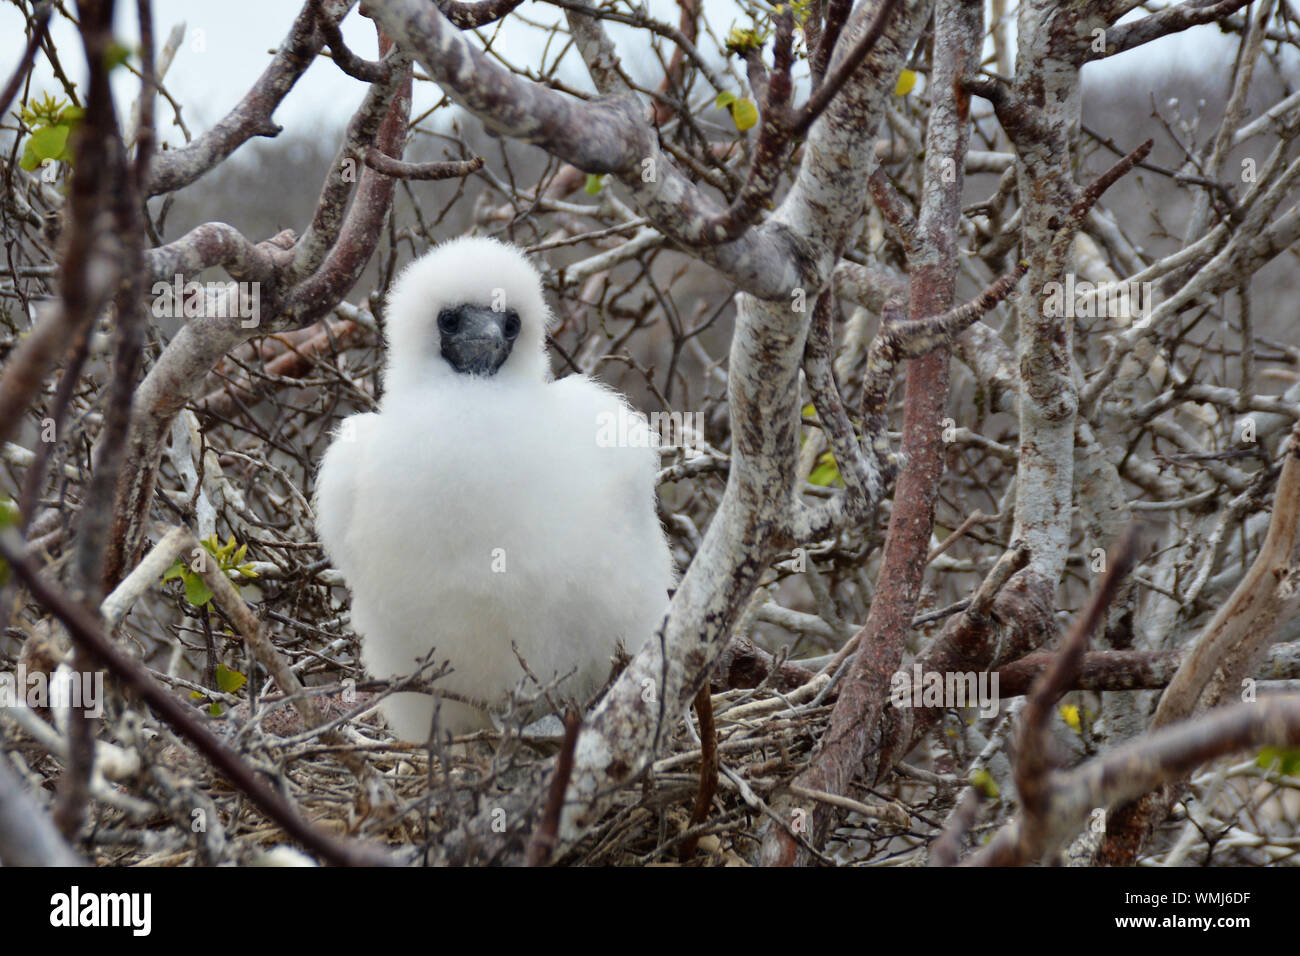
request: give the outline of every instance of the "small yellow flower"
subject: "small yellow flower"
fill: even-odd
[[[1068,726],[1077,733],[1081,733],[1081,722],[1079,708],[1074,705],[1062,705],[1059,709],[1060,714]]]

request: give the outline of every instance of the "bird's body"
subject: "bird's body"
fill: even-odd
[[[352,589],[353,625],[362,636],[363,662],[379,678],[410,673],[431,649],[453,667],[435,686],[495,706],[525,675],[511,645],[543,682],[573,672],[558,691],[564,696],[587,697],[606,681],[618,645],[634,653],[659,624],[673,579],[672,562],[653,503],[657,452],[646,442],[609,443],[599,440],[603,424],[630,413],[620,395],[581,375],[552,382],[534,353],[542,354],[546,317],[536,273],[518,274],[522,256],[508,247],[482,239],[447,244],[418,262],[399,281],[389,305],[390,345],[392,353],[381,410],[348,419],[322,462],[317,491],[317,525],[323,544]],[[506,301],[521,305],[519,340],[495,372],[462,374],[445,355],[450,337],[433,323],[447,308],[487,299],[504,288]],[[428,695],[404,693],[386,699],[383,711],[399,736],[413,741],[427,738],[434,702]],[[456,733],[487,725],[487,714],[475,707],[444,699],[439,714],[439,727]],[[481,290],[464,289],[464,274],[437,281],[452,265],[467,268],[466,253],[486,260]],[[408,334],[425,317],[430,341]],[[537,289],[510,289],[528,278]],[[460,285],[447,300],[445,285]]]

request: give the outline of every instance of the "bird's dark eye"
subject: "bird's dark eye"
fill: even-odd
[[[447,335],[454,335],[460,330],[461,324],[461,317],[458,312],[451,310],[443,310],[438,317],[438,327],[441,333]]]
[[[516,312],[510,311],[507,315],[503,327],[505,336],[509,339],[514,340],[518,335],[521,328],[521,322]]]

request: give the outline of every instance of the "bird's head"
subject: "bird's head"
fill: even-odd
[[[518,248],[487,237],[465,237],[446,242],[408,265],[397,279],[387,298],[388,359],[385,380],[386,388],[391,391],[441,378],[475,378],[545,381],[549,373],[544,339],[553,317],[544,300],[540,276]]]

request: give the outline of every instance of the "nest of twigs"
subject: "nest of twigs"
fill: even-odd
[[[174,692],[188,697],[225,742],[268,780],[309,820],[325,831],[389,848],[411,863],[436,858],[441,836],[473,813],[490,812],[494,801],[550,773],[560,741],[515,725],[423,746],[395,740],[376,710],[380,694],[321,685],[317,702],[327,723],[307,731],[287,700],[268,694],[255,702],[173,679]],[[829,677],[821,675],[787,692],[768,686],[725,690],[711,696],[719,771],[703,819],[692,824],[704,755],[696,718],[680,720],[667,749],[641,778],[620,791],[596,826],[554,862],[572,865],[745,865],[753,860],[758,831],[766,824],[800,829],[800,820],[777,820],[768,803],[805,765],[831,713]],[[293,841],[166,724],[110,692],[106,718],[97,734],[99,751],[90,817],[79,845],[94,864],[170,866],[310,862],[311,855],[293,850]],[[829,850],[840,858],[872,858],[888,847],[897,862],[909,843],[922,848],[930,834],[912,832],[920,821],[899,802],[907,782],[900,777],[898,787],[861,791],[859,812],[850,809]],[[6,724],[5,748],[51,804],[63,769],[58,715],[37,708]],[[536,816],[502,824],[535,828]],[[547,794],[539,787],[535,802],[539,808]]]

